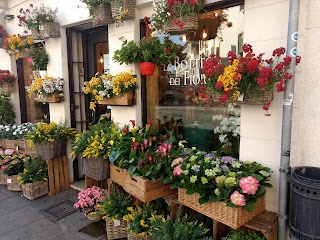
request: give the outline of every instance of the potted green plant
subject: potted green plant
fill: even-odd
[[[139,63],[140,69],[142,75],[153,75],[154,70],[156,65],[164,65],[173,62],[178,50],[178,45],[172,42],[169,38],[165,38],[163,44],[158,37],[149,37],[141,39],[137,44],[135,41],[124,41],[120,49],[115,51],[113,58],[116,62],[128,64],[135,63]]]
[[[28,161],[24,162],[24,169],[22,173],[18,175],[18,180],[21,186],[23,194],[23,196],[30,200],[33,200],[44,195],[48,193],[48,183],[47,179],[48,175],[47,168],[48,170],[47,164],[41,157],[37,157],[31,161]]]
[[[89,10],[90,16],[92,16],[92,21],[93,25],[97,25],[108,24],[112,23],[114,21],[112,17],[111,11],[111,7],[110,0],[81,0],[82,2],[86,4]]]
[[[127,237],[127,221],[124,220],[124,217],[130,213],[129,209],[133,206],[133,202],[130,196],[126,193],[118,189],[115,185],[111,185],[111,189],[110,189],[108,197],[104,200],[102,204],[99,208],[101,214],[105,217],[103,217],[106,221],[106,228],[108,239],[121,239]]]
[[[39,71],[40,76],[42,79],[47,76],[47,66],[49,61],[49,57],[45,49],[46,48],[33,48],[30,52],[30,56],[32,60],[31,68],[35,71]]]

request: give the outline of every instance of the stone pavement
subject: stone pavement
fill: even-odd
[[[81,240],[85,239],[90,240],[99,240],[106,239],[104,232],[94,230],[88,233],[92,226],[97,226],[96,223],[92,225],[90,221],[80,212],[78,211],[61,219],[56,222],[51,221],[43,215],[40,211],[60,203],[60,202],[68,200],[72,202],[77,202],[77,191],[71,190],[63,192],[51,197],[47,196],[31,201],[21,196],[21,192],[12,192],[7,190],[6,186],[0,185],[0,240]],[[99,225],[99,230],[101,230],[102,221]],[[93,237],[98,233],[99,237]],[[85,227],[90,224],[90,227]]]

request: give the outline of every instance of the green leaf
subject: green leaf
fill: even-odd
[[[181,187],[181,184],[177,182],[173,184],[170,188],[171,189],[175,189]]]
[[[259,187],[255,195],[258,199],[259,198],[265,195],[266,191],[266,188],[263,186],[259,186]]]
[[[163,180],[163,184],[168,184],[172,182],[174,180],[169,177],[168,177]]]
[[[112,151],[109,157],[109,160],[112,165],[114,165],[114,163],[122,153],[122,151],[120,150],[116,150],[118,151]]]
[[[244,207],[243,207],[246,211],[251,212],[255,209],[255,207],[254,203],[249,202],[248,201]]]
[[[253,177],[257,179],[259,181],[263,180],[263,177],[257,174],[254,174]]]
[[[136,170],[137,168],[138,167],[134,165],[130,165],[128,169],[129,174],[132,176]]]
[[[218,201],[217,196],[215,194],[211,194],[210,196],[209,194],[209,199],[211,202],[215,202]]]
[[[273,188],[273,187],[270,183],[266,182],[262,182],[264,183],[261,183],[261,185],[269,188]]]
[[[187,189],[186,194],[191,195],[195,193],[196,191],[197,190],[193,189],[189,188],[191,189]]]
[[[209,201],[209,198],[206,196],[202,197],[200,197],[198,201],[200,204],[203,204]]]

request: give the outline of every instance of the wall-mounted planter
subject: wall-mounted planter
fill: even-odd
[[[4,41],[4,37],[0,37],[0,49],[3,49]]]
[[[59,95],[58,93],[55,93],[47,97],[39,97],[35,98],[35,101],[38,102],[55,103],[59,103],[63,101],[64,101],[64,97]]]
[[[100,4],[97,9],[95,9],[92,13],[92,22],[94,26],[104,25],[109,24],[114,22],[114,20],[112,16],[111,7],[110,3],[106,5]]]
[[[135,11],[136,1],[134,0],[115,0],[111,2],[111,6],[112,16],[115,20],[119,20],[120,17],[123,20],[131,19],[135,18]]]
[[[113,97],[111,98],[103,98],[103,100],[102,101],[98,101],[99,104],[111,105],[118,106],[131,106],[135,105],[136,101],[136,93],[129,92],[127,93],[123,93],[122,95]]]
[[[60,23],[50,22],[49,23],[45,23],[42,25],[30,29],[32,34],[31,35],[32,39],[36,40],[40,40],[49,38],[53,38],[60,37]]]
[[[140,66],[140,71],[142,75],[149,76],[153,75],[155,68],[155,63],[151,62],[142,62],[138,65]]]
[[[13,83],[14,84],[4,83],[1,87],[0,85],[0,90],[4,92],[10,92],[15,90],[15,84]]]

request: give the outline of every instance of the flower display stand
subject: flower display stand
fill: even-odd
[[[119,106],[131,106],[135,105],[136,101],[136,93],[124,93],[124,94],[110,98],[103,98],[103,100],[102,101],[98,101],[99,105],[100,104]]]
[[[96,186],[102,188],[102,189],[106,189],[108,188],[108,184],[109,178],[108,179],[100,180],[102,181],[98,180],[97,180],[88,176],[85,176],[85,188],[91,188],[92,186]]]
[[[120,220],[115,222],[110,218],[106,218],[106,225],[107,239],[111,240],[112,239],[120,239],[127,238],[127,229],[126,231],[127,225],[127,221],[123,220]]]
[[[6,139],[5,142],[5,147],[8,149],[20,150],[21,151],[28,154],[29,153],[34,153],[35,151],[34,147],[31,147],[26,140],[12,140]]]
[[[30,183],[22,184],[22,188],[23,196],[30,200],[33,200],[37,198],[47,194],[49,192],[48,187],[48,181],[44,180],[43,181],[39,181],[32,183]]]
[[[39,97],[35,98],[36,103],[37,102],[52,103],[59,103],[64,101],[64,97],[59,95],[58,93],[54,93],[47,97]]]
[[[228,206],[222,202],[208,202],[201,205],[198,201],[201,196],[197,193],[190,195],[186,194],[186,190],[182,188],[178,188],[178,200],[181,204],[190,208],[210,218],[233,228],[237,229],[242,226],[248,222],[256,216],[265,210],[265,197],[259,198],[255,204],[255,208],[251,213],[242,208],[233,208]]]
[[[127,170],[111,165],[110,168],[110,180],[115,183],[123,187],[124,190],[136,198],[141,202],[146,203],[151,201],[171,194],[176,192],[176,190],[169,190],[171,184],[163,184],[160,179],[156,179],[156,182],[141,178],[140,176],[131,176]]]
[[[69,190],[70,186],[69,173],[68,160],[67,156],[62,156],[64,157],[59,157],[54,159],[48,160],[46,160],[48,167],[49,192],[48,195],[51,196],[63,191],[68,190]]]

